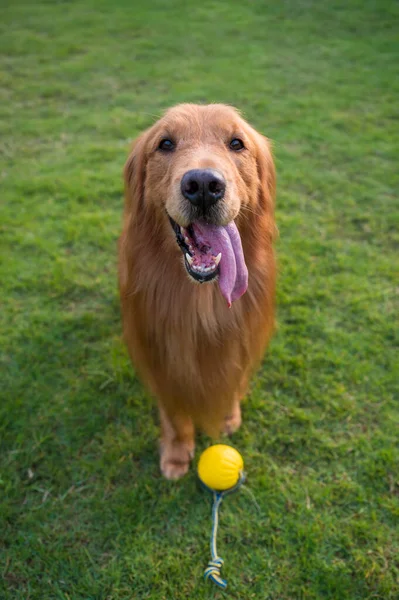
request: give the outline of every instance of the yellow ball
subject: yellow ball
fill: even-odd
[[[232,447],[222,444],[218,444],[209,447],[204,451],[200,457],[198,465],[198,476],[205,485],[214,490],[223,491],[231,488],[237,484],[244,466],[243,459],[239,452]]]

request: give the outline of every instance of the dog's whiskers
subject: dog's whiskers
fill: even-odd
[[[261,213],[254,210],[251,207],[247,206],[241,206],[240,211],[250,213],[256,216],[261,216]]]

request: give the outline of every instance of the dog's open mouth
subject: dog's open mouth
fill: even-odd
[[[214,280],[218,275],[220,289],[230,308],[232,302],[236,300],[245,293],[248,283],[248,273],[244,258],[240,235],[234,221],[225,226],[220,226],[207,223],[203,221],[195,221],[186,228],[182,227],[169,217],[172,226],[175,233],[177,242],[183,252],[186,269],[190,276],[195,280],[201,283]]]
[[[211,250],[211,247],[201,239],[195,236],[193,225],[190,225],[186,228],[180,226],[170,218],[171,223],[176,235],[177,241],[184,255],[186,268],[189,274],[197,281],[201,283],[215,279],[218,274],[218,266],[221,259],[221,253],[214,255]]]

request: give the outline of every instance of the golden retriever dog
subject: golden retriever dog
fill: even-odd
[[[223,431],[231,435],[241,424],[240,402],[247,391],[250,375],[259,364],[274,327],[275,262],[272,244],[276,231],[274,215],[275,172],[269,141],[252,128],[232,107],[220,104],[206,105],[182,104],[168,110],[161,119],[137,138],[125,166],[125,203],[123,229],[119,242],[119,281],[124,335],[132,361],[139,375],[158,402],[161,425],[161,471],[167,479],[177,479],[187,472],[194,450],[195,426],[213,435]]]

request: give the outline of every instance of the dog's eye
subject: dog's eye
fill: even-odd
[[[175,148],[175,144],[172,140],[165,138],[160,141],[158,148],[159,149],[166,152],[173,151]]]
[[[242,140],[238,138],[233,138],[230,142],[229,147],[234,151],[239,151],[245,148],[244,144]]]

